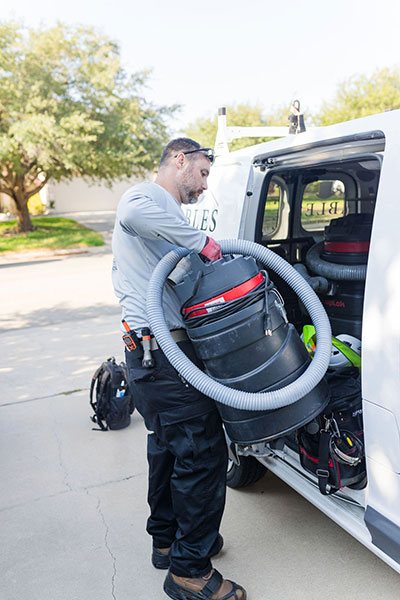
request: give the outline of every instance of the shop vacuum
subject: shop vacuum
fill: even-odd
[[[282,300],[270,281],[266,271],[260,271],[254,258],[228,255],[217,261],[205,263],[193,252],[188,256],[191,264],[189,272],[174,289],[182,304],[182,312],[188,336],[193,344],[197,356],[202,360],[206,373],[215,380],[226,386],[249,392],[267,391],[283,387],[295,380],[304,372],[310,360],[309,355],[295,329],[287,320]],[[320,382],[311,392],[294,404],[272,411],[243,411],[221,404],[217,404],[230,440],[239,443],[266,441],[283,435],[302,426],[322,411],[327,399],[324,383]]]
[[[347,334],[361,340],[361,332],[366,270],[370,242],[373,214],[352,214],[332,220],[329,225],[325,228],[324,241],[314,245],[308,252],[306,258],[306,263],[310,273],[325,278],[326,282],[325,289],[316,290],[319,295],[329,317],[334,335]],[[312,286],[313,282],[309,281]]]
[[[187,332],[197,355],[203,362],[205,372],[191,378],[189,369],[181,369],[179,362],[171,360],[172,350],[163,345],[163,336],[168,337],[164,327],[158,322],[160,304],[154,312],[151,298],[148,302],[148,313],[153,332],[170,361],[191,384],[216,400],[227,434],[232,442],[246,444],[272,440],[299,428],[320,413],[328,402],[328,390],[323,376],[329,360],[330,344],[325,350],[324,366],[312,384],[307,386],[304,394],[296,388],[296,398],[291,394],[281,398],[279,393],[296,387],[299,380],[303,380],[311,359],[293,325],[288,322],[282,299],[270,280],[266,271],[259,267],[254,257],[226,253],[220,260],[204,263],[197,254],[191,253],[185,259],[185,267],[174,288],[182,306],[182,312]],[[278,398],[275,404],[258,402],[258,392],[261,398]],[[212,380],[213,386],[196,385],[205,377]],[[158,296],[154,286],[150,286],[150,297]],[[245,402],[235,402],[234,395],[240,399],[245,398]],[[327,334],[331,338],[328,319]],[[220,396],[221,385],[226,393]],[[263,247],[263,252],[271,252]]]

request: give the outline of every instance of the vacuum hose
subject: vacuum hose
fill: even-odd
[[[265,392],[245,392],[227,387],[212,379],[192,363],[176,344],[170,333],[163,314],[162,297],[164,284],[169,274],[180,260],[190,252],[184,248],[178,248],[165,255],[155,269],[149,283],[146,309],[149,323],[158,343],[172,365],[188,383],[207,396],[223,404],[242,410],[274,410],[295,403],[311,391],[322,379],[328,367],[331,355],[331,327],[323,306],[315,293],[301,276],[293,268],[290,264],[267,248],[253,242],[242,240],[224,240],[220,242],[223,254],[237,254],[254,257],[285,280],[301,299],[309,314],[316,330],[317,344],[315,355],[305,372],[296,380],[281,389]]]
[[[329,281],[325,277],[319,276],[311,276],[308,271],[306,266],[301,263],[296,263],[293,267],[307,282],[314,291],[318,294],[324,294],[328,292],[329,288]]]
[[[306,264],[314,273],[332,280],[349,281],[365,281],[367,266],[365,265],[351,265],[332,263],[325,261],[321,258],[321,253],[323,249],[324,243],[323,241],[312,246],[306,256]]]

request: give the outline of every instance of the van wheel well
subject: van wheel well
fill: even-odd
[[[260,479],[264,475],[267,470],[268,469],[256,459],[252,457],[239,456],[239,466],[230,460],[228,464],[227,479],[227,486],[234,489],[244,487],[254,483]]]

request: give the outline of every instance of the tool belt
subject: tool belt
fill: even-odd
[[[129,330],[127,333],[122,336],[122,338],[128,350],[131,351],[138,349],[141,349],[141,340],[133,330]],[[171,330],[170,332],[173,339],[176,343],[187,340],[188,338],[187,334],[185,329],[177,329],[175,330]],[[154,336],[152,334],[150,337],[150,347],[151,351],[159,350],[160,348]]]
[[[188,337],[185,329],[178,329],[176,330],[171,330],[170,333],[173,339],[176,343],[186,340],[188,340]],[[151,350],[154,351],[160,349],[160,348],[154,336],[152,336],[150,342],[151,346]]]

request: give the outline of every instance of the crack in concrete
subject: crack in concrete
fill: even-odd
[[[139,473],[125,477],[119,479],[111,480],[97,484],[93,484],[79,489],[82,489],[87,490],[105,486],[129,480],[140,476],[147,475],[147,472],[144,471]]]
[[[69,482],[69,473],[67,468],[64,462],[62,453],[63,445],[61,439],[58,434],[57,430],[55,426],[56,424],[53,417],[53,433],[55,437],[57,443],[58,457],[58,462],[60,467],[64,474],[63,480],[63,484],[67,487],[68,491],[72,491],[72,487]]]
[[[114,555],[108,542],[109,531],[109,527],[105,519],[103,511],[101,509],[101,501],[99,497],[93,496],[97,501],[96,509],[100,516],[102,520],[105,529],[104,540],[105,547],[110,556],[112,560],[113,572],[111,580],[111,591],[113,599],[116,600],[115,589],[115,582],[117,574],[116,563],[116,556]],[[88,489],[84,490],[89,497],[91,495]]]
[[[117,483],[120,483],[138,477],[146,475],[147,477],[147,472],[144,471],[139,473],[129,476],[121,478],[87,486],[82,486],[74,488],[70,487],[69,489],[39,497],[30,500],[26,502],[16,504],[0,508],[0,513],[3,512],[19,508],[23,508],[32,504],[32,503],[39,502],[46,499],[53,498],[69,493],[74,492],[79,492],[83,491],[87,492],[92,489],[100,488]]]
[[[0,408],[5,407],[22,404],[23,403],[27,403],[50,398],[61,396],[65,396],[84,391],[88,391],[90,389],[87,387],[83,388],[75,389],[55,393],[48,395],[27,399],[1,404]]]

